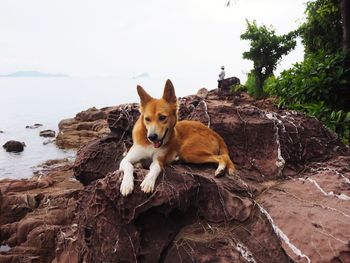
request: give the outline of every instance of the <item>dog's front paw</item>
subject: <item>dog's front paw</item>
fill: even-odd
[[[155,183],[155,179],[151,176],[146,176],[142,183],[141,184],[141,190],[145,193],[149,193],[153,192]]]
[[[128,195],[133,191],[134,185],[133,178],[132,180],[125,178],[123,178],[120,188],[120,191],[123,196],[127,196]]]

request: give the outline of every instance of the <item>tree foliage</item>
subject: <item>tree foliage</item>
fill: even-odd
[[[318,53],[308,55],[302,63],[296,63],[293,68],[282,72],[278,78],[274,81],[269,82],[266,89],[269,93],[279,97],[279,104],[286,106],[291,109],[295,109],[302,111],[308,115],[316,117],[320,120],[327,126],[335,131],[343,137],[345,142],[349,140],[350,110],[349,84],[350,76],[350,68],[345,68],[344,63],[345,53],[328,54],[321,51]]]
[[[246,31],[241,35],[241,39],[250,41],[250,50],[243,53],[243,58],[253,61],[254,67],[251,73],[255,78],[255,93],[256,97],[260,97],[263,93],[263,86],[265,81],[268,77],[272,76],[274,71],[282,56],[287,54],[296,46],[295,36],[295,32],[291,32],[285,35],[276,35],[275,31],[272,27],[268,27],[264,25],[260,26],[256,25],[256,21],[250,22],[246,19],[247,25]]]
[[[300,26],[299,31],[305,50],[305,55],[316,53],[320,50],[329,54],[333,54],[342,48],[342,28],[340,8],[340,0],[319,0],[315,1],[308,1],[305,12],[307,21]]]

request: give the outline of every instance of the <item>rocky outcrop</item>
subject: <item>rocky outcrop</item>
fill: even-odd
[[[109,111],[114,108],[109,107],[101,109],[97,109],[93,107],[85,111],[78,113],[74,118],[62,120],[59,124],[59,132],[56,139],[56,143],[58,147],[66,149],[78,148],[97,138],[101,138],[106,135],[110,132],[107,122],[107,116]]]
[[[14,141],[16,140],[11,140],[7,142],[3,145],[3,148],[8,152],[17,152],[15,153],[22,152],[24,150],[25,144],[24,142]]]
[[[28,262],[69,262],[67,261],[56,261],[61,255],[57,248],[63,241],[66,246],[70,241],[66,234],[76,227],[74,221],[77,197],[82,185],[74,179],[70,164],[66,162],[52,161],[45,164],[47,170],[29,180],[0,180],[0,244],[6,244],[7,251],[0,252],[0,263]],[[70,254],[74,259],[74,248],[70,247]]]
[[[88,187],[80,194],[78,209],[78,227],[78,238],[79,257],[88,262],[211,262],[219,259],[224,262],[347,262],[350,251],[348,245],[350,233],[348,226],[350,166],[343,165],[350,160],[348,148],[341,144],[336,136],[315,119],[306,117],[296,112],[278,111],[270,100],[255,102],[247,101],[244,94],[234,95],[201,91],[201,96],[191,96],[180,99],[179,119],[199,120],[211,127],[223,136],[230,150],[230,154],[238,169],[238,177],[226,177],[218,179],[213,177],[215,167],[176,164],[166,168],[158,180],[153,194],[146,195],[140,191],[139,184],[147,171],[143,167],[136,170],[136,186],[134,192],[124,199],[119,192],[121,176],[116,170],[124,152],[131,144],[131,131],[138,114],[136,105],[121,106],[111,112],[108,121],[112,132],[108,137],[91,143],[79,151],[74,167],[76,177]],[[332,223],[326,223],[333,217],[340,218]],[[323,176],[324,171],[329,171],[328,178]]]
[[[92,141],[79,150],[73,167],[53,168],[69,177],[70,186],[58,183],[54,175],[47,176],[41,175],[39,180],[1,185],[0,242],[11,246],[9,251],[0,253],[0,262],[20,262],[25,256],[34,262],[242,262],[349,262],[350,254],[349,242],[350,232],[350,156],[349,149],[338,141],[337,136],[323,127],[321,123],[296,112],[277,110],[272,100],[254,101],[243,93],[233,94],[202,90],[198,95],[180,98],[179,118],[199,120],[214,129],[224,137],[237,168],[237,176],[217,178],[213,176],[216,167],[209,165],[199,165],[176,163],[165,168],[157,180],[154,193],[147,195],[140,190],[140,184],[148,169],[148,163],[141,163],[135,170],[135,190],[129,197],[122,197],[119,191],[122,175],[116,170],[123,155],[132,144],[131,135],[132,128],[139,115],[137,104],[121,105],[111,110],[107,122],[111,132],[105,137]],[[76,177],[85,187],[71,180],[72,168]],[[70,189],[65,196],[61,189]],[[49,219],[42,219],[44,211]],[[47,202],[55,203],[47,208]]]

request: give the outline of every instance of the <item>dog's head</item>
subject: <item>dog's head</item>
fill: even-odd
[[[169,139],[170,135],[173,131],[177,121],[177,100],[172,82],[167,79],[164,89],[163,95],[161,99],[156,99],[151,97],[141,86],[137,85],[137,91],[140,98],[140,109],[142,121],[147,131],[147,139],[152,143],[155,148],[158,148],[167,143]]]

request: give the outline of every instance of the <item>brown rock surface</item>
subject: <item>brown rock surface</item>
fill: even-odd
[[[101,138],[106,135],[110,132],[106,119],[109,111],[114,108],[110,107],[100,109],[93,108],[80,112],[74,118],[62,120],[59,124],[59,132],[56,139],[56,144],[61,148],[67,149],[78,148],[97,138]]]
[[[9,251],[0,252],[0,262],[216,262],[350,262],[350,158],[349,149],[340,143],[335,134],[327,130],[316,120],[294,112],[278,111],[271,100],[254,101],[243,93],[233,95],[202,91],[200,95],[180,98],[179,119],[201,120],[223,136],[230,150],[230,154],[238,169],[238,176],[218,178],[213,177],[215,167],[211,165],[192,165],[177,163],[165,168],[163,173],[157,180],[154,193],[147,195],[140,191],[140,184],[148,169],[146,163],[135,170],[135,188],[133,193],[124,199],[119,192],[121,176],[116,170],[124,152],[131,146],[131,130],[139,114],[136,104],[121,105],[109,111],[108,124],[111,131],[107,136],[89,143],[79,150],[73,167],[56,165],[52,170],[45,168],[49,175],[27,181],[0,181],[0,243],[12,246]],[[71,179],[73,169],[77,179],[84,184],[85,188]],[[79,118],[93,119],[83,114]]]
[[[76,205],[77,194],[83,186],[79,182],[74,179],[70,163],[63,163],[59,166],[56,166],[49,171],[39,176],[26,180],[0,180],[0,244],[5,244],[10,247],[9,251],[4,252],[0,252],[0,263],[15,262],[50,262],[61,255],[57,249],[60,240],[59,237],[74,228],[74,212]],[[71,245],[70,250],[74,251]],[[66,261],[56,261],[59,262],[68,262]],[[63,239],[68,243],[70,241]]]

